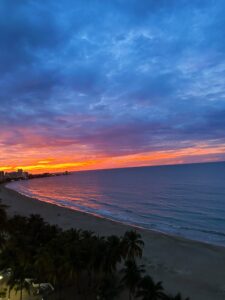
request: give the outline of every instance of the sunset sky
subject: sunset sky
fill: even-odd
[[[0,5],[0,170],[9,171],[21,167],[30,172],[94,169],[225,160],[225,0],[220,0],[103,0],[66,0],[62,1],[50,0],[40,1],[30,0],[1,0]]]

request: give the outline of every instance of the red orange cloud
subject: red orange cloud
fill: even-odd
[[[76,152],[69,154],[64,148],[65,152],[64,154],[62,149],[54,149],[49,148],[44,152],[48,154],[47,157],[39,151],[34,149],[26,150],[25,149],[18,155],[15,153],[10,154],[3,151],[0,152],[3,156],[8,156],[7,162],[5,165],[1,160],[1,165],[0,170],[7,171],[17,170],[17,168],[21,168],[32,173],[49,172],[56,172],[68,170],[71,171],[110,168],[127,167],[155,165],[185,163],[201,161],[203,162],[215,160],[219,160],[221,155],[225,154],[225,145],[221,145],[216,147],[201,143],[199,143],[192,147],[181,149],[145,152],[127,155],[110,156],[102,154],[100,155],[96,155],[85,153],[81,154]],[[49,156],[50,152],[52,156]]]

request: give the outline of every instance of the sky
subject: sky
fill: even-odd
[[[43,1],[25,0],[1,0],[0,5],[0,170],[9,171],[21,167],[28,171],[33,172],[94,169],[214,161],[225,161],[225,0],[219,0],[103,0],[66,0],[62,1],[48,0]]]

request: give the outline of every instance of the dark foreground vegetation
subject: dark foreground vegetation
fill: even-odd
[[[40,287],[37,291],[41,293],[44,299],[87,299],[85,300],[97,299],[101,300],[120,299],[161,300],[159,299],[182,300],[180,293],[175,296],[169,295],[165,292],[161,282],[155,282],[151,276],[145,274],[145,269],[144,265],[138,265],[137,260],[142,257],[144,243],[141,238],[140,234],[132,230],[125,233],[124,236],[120,237],[114,235],[106,237],[98,236],[90,231],[72,229],[64,231],[57,226],[48,224],[38,215],[31,215],[29,218],[17,215],[11,218],[7,217],[6,207],[0,203],[0,266],[1,274],[5,274],[7,287],[7,298],[10,297],[10,290],[16,290],[20,295],[20,299],[24,298],[22,293],[26,290],[31,293],[35,292],[34,286]],[[51,292],[41,289],[41,283],[50,283],[55,288]]]

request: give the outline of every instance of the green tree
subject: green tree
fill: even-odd
[[[1,288],[0,291],[0,297],[1,299],[6,298],[7,290],[7,288]]]
[[[8,206],[3,204],[0,198],[0,249],[2,249],[5,244],[7,236],[6,231],[7,233],[7,219],[8,221],[6,210]]]
[[[174,296],[170,295],[166,295],[163,299],[168,300],[182,300],[182,299],[186,300],[190,300],[190,298],[184,298],[186,299],[182,298],[182,297],[180,293],[178,293],[178,294]]]
[[[106,250],[104,264],[104,269],[106,273],[111,273],[115,271],[116,271],[117,267],[118,264],[121,263],[123,256],[123,252],[121,239],[118,237],[114,235],[110,236],[109,236],[106,241]]]
[[[78,293],[81,293],[81,276],[82,272],[85,268],[85,263],[82,259],[81,249],[79,241],[73,240],[70,244],[66,244],[65,247],[65,256],[63,269],[65,270],[65,274],[71,284],[76,286]]]
[[[10,293],[12,289],[15,289],[16,293],[19,292],[20,292],[20,300],[22,300],[23,296],[23,291],[26,290],[30,293],[30,287],[29,283],[26,282],[27,275],[26,270],[21,266],[23,265],[18,265],[11,269],[10,274],[10,275],[7,281],[7,283],[9,290],[9,294],[8,298],[10,298]]]
[[[122,272],[123,276],[121,282],[128,288],[129,292],[129,300],[131,300],[135,294],[136,290],[137,287],[141,279],[141,275],[145,272],[143,265],[139,266],[138,266],[134,260],[128,260],[127,262],[126,260],[124,267],[121,272]]]
[[[157,300],[164,299],[165,297],[165,295],[163,291],[162,283],[160,282],[155,283],[151,277],[147,275],[140,280],[140,281],[138,285],[138,289],[136,295],[139,298],[141,298],[141,300]]]
[[[142,256],[142,255],[144,244],[143,240],[141,239],[141,235],[135,231],[133,230],[129,231],[127,231],[124,236],[122,241],[123,247],[123,252],[124,258],[126,258],[128,260],[135,260],[135,258],[141,258]]]
[[[7,219],[7,215],[6,210],[8,207],[7,205],[3,204],[1,198],[0,201],[0,228],[2,228],[2,225],[4,227],[6,223]]]
[[[118,278],[119,277],[114,274],[110,274],[110,275],[105,276],[99,288],[99,292],[97,296],[97,299],[102,300],[109,300],[118,299],[119,295],[120,295],[122,290],[122,286]]]

